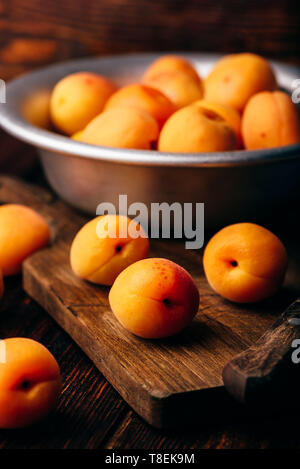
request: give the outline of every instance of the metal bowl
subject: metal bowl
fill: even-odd
[[[119,194],[128,194],[128,204],[135,202],[143,202],[149,207],[152,202],[205,202],[205,227],[214,227],[240,220],[258,220],[284,206],[291,201],[300,185],[300,144],[264,150],[190,154],[108,148],[81,143],[47,130],[32,125],[24,118],[24,102],[30,95],[38,90],[51,89],[58,80],[70,73],[83,70],[98,72],[110,78],[120,85],[138,80],[145,69],[160,54],[137,54],[100,58],[91,58],[70,61],[49,66],[18,78],[9,83],[6,90],[7,104],[0,104],[0,125],[11,134],[37,147],[48,181],[55,191],[67,202],[83,211],[95,214],[96,207],[101,202],[112,202],[117,208]],[[278,63],[273,64],[280,86],[291,92],[293,80],[300,77],[300,68]],[[183,54],[194,63],[201,76],[205,76],[220,56],[209,54]]]

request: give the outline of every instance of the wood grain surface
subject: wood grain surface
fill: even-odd
[[[175,50],[216,51],[227,52],[249,50],[280,60],[300,64],[300,27],[299,10],[294,0],[282,1],[222,0],[218,2],[207,0],[165,0],[159,3],[148,0],[63,0],[0,0],[0,78],[8,79],[48,63],[86,55],[104,55],[130,51]],[[187,449],[203,449],[300,448],[300,439],[298,426],[299,414],[297,410],[279,415],[275,409],[271,417],[244,416],[219,420],[212,423],[203,422],[201,418],[191,430],[161,431],[149,426],[128,406],[80,349],[40,306],[28,297],[22,289],[20,277],[5,280],[5,295],[0,304],[0,337],[26,336],[42,342],[56,357],[61,368],[63,379],[63,391],[57,411],[39,425],[25,431],[0,431],[0,448],[66,448]],[[0,172],[21,174],[31,181],[46,185],[33,150],[0,131]],[[300,264],[300,256],[293,258],[299,243],[297,223],[299,207],[290,209],[290,224],[281,227],[283,240],[293,232],[295,248],[291,247],[289,254],[292,268]],[[291,296],[287,288],[282,294],[285,304]]]
[[[299,10],[295,1],[265,0],[223,0],[216,2],[209,0],[167,0],[161,1],[137,0],[0,0],[0,78],[7,79],[26,71],[51,62],[90,55],[105,55],[125,52],[174,50],[226,52],[251,51],[282,60],[299,63],[300,57],[300,43]]]
[[[63,379],[63,390],[57,411],[38,425],[25,431],[8,431],[0,430],[0,448],[63,448],[156,449],[245,448],[300,448],[300,439],[298,429],[299,412],[296,407],[292,412],[279,413],[276,407],[272,416],[254,415],[229,416],[224,419],[208,421],[201,418],[193,428],[163,431],[149,426],[132,410],[105,379],[89,359],[72,340],[51,318],[48,314],[23,291],[20,276],[5,280],[5,295],[0,304],[0,338],[20,336],[30,337],[43,343],[56,357],[60,365]],[[299,244],[296,230],[294,230],[297,211],[290,208],[291,224],[283,229],[282,240],[286,239],[288,234],[294,234],[294,240],[289,247],[290,269],[286,287],[281,293],[280,301],[284,304],[291,300],[294,292],[289,286],[294,285],[295,273],[300,263],[300,255],[293,257]],[[34,171],[29,178],[39,181],[43,180],[40,171]],[[211,415],[215,416],[214,407],[211,407]],[[56,197],[52,194],[51,201],[57,201]],[[26,197],[23,202],[28,203]]]
[[[300,343],[300,300],[298,297],[259,339],[253,345],[236,356],[224,366],[222,374],[227,391],[239,401],[249,406],[257,407],[258,405],[268,408],[278,405],[278,399],[282,402],[297,402],[300,379],[299,368],[292,358],[294,350],[293,343]]]
[[[142,340],[127,332],[115,319],[108,305],[108,288],[93,285],[75,278],[70,268],[69,261],[70,245],[76,233],[85,220],[63,203],[54,199],[51,193],[17,181],[1,177],[0,198],[2,203],[25,203],[39,211],[48,221],[52,227],[53,239],[49,247],[36,253],[25,261],[23,268],[23,284],[25,291],[43,306],[80,346],[129,404],[150,423],[158,427],[190,426],[205,416],[211,418],[211,406],[219,418],[223,418],[224,410],[228,413],[241,412],[229,398],[223,386],[222,369],[227,362],[259,338],[296,294],[300,276],[295,276],[289,292],[285,295],[279,294],[271,300],[254,306],[238,306],[224,300],[210,290],[203,274],[201,256],[193,251],[186,251],[183,244],[169,241],[151,242],[151,256],[169,258],[183,266],[191,273],[200,291],[201,299],[199,312],[192,324],[176,337],[157,341]]]

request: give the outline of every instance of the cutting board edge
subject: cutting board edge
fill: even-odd
[[[74,327],[74,319],[77,320],[72,310],[61,301],[57,297],[50,289],[45,293],[35,276],[34,269],[32,269],[31,261],[23,263],[23,287],[27,294],[43,307],[48,313],[53,318],[87,355],[99,370],[123,398],[143,419],[156,428],[162,428],[178,426],[178,423],[170,424],[174,419],[174,411],[177,407],[177,402],[187,395],[194,395],[203,391],[211,390],[211,387],[206,387],[179,392],[172,393],[147,389],[139,383],[134,380],[124,367],[121,368],[123,373],[123,380],[127,380],[127,387],[123,387],[114,376],[114,371],[108,366],[107,361],[99,356],[99,341],[87,327],[85,332],[85,336],[82,336],[80,327]],[[178,416],[181,423],[183,423],[184,415],[180,416],[180,409],[177,409]],[[60,301],[59,307],[56,309],[55,304]],[[120,367],[116,365],[116,369],[120,372]],[[70,315],[72,316],[72,321],[68,320]],[[223,388],[223,386],[216,386],[215,388]],[[59,313],[64,310],[64,315]],[[93,346],[97,342],[98,347]],[[114,362],[110,358],[110,364]],[[139,402],[136,396],[140,397]],[[86,340],[87,334],[89,341]]]

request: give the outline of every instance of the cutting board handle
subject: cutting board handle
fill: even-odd
[[[224,384],[230,394],[243,404],[269,406],[288,400],[291,405],[294,398],[299,402],[300,384],[300,297],[285,312],[255,344],[238,355],[226,364],[222,373]]]

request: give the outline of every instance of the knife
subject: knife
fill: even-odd
[[[240,402],[253,406],[268,407],[281,404],[296,406],[299,401],[300,389],[300,297],[294,303],[290,305],[277,321],[264,333],[258,341],[235,357],[225,365],[222,374],[224,384],[229,393]]]

